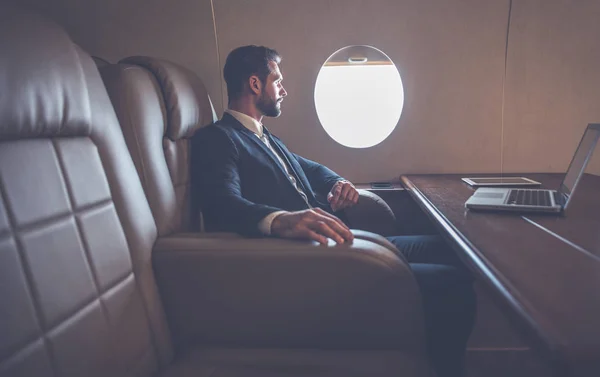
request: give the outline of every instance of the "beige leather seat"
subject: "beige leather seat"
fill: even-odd
[[[2,3],[0,12],[0,222],[0,376],[202,376],[221,377],[250,376],[427,376],[430,372],[424,356],[423,326],[417,287],[406,265],[384,247],[362,238],[347,247],[308,247],[303,243],[280,240],[247,240],[243,249],[236,238],[169,235],[159,238],[161,230],[154,218],[113,109],[94,62],[55,24]]]
[[[159,229],[159,235],[167,235],[176,232],[202,232],[201,213],[189,209],[198,207],[190,199],[190,140],[196,130],[217,120],[211,100],[201,80],[190,70],[168,61],[149,57],[136,56],[121,60],[120,64],[100,66],[100,70],[123,130],[125,138],[146,192]],[[360,204],[346,212],[354,228],[386,235],[398,234],[395,217],[389,206],[378,196],[365,190],[360,190]]]
[[[177,232],[198,232],[203,228],[199,211],[189,211],[198,206],[190,202],[190,139],[197,129],[217,120],[213,105],[202,81],[190,70],[166,60],[140,56],[123,59],[118,65],[103,65],[100,70],[123,130],[125,138],[146,192],[161,236]],[[379,196],[361,189],[360,206],[347,211],[353,227],[386,235],[397,234],[395,217],[389,206]]]

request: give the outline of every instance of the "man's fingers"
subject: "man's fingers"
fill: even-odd
[[[320,208],[315,208],[315,212],[317,212],[317,214],[324,216],[334,221],[344,228],[348,230],[350,230],[349,229],[343,221],[342,221],[337,217],[327,212]]]
[[[333,195],[331,200],[330,201],[330,205],[334,211],[335,211],[339,204],[339,200],[337,196]]]
[[[335,230],[347,241],[352,242],[354,238],[354,236],[352,232],[344,225],[342,226],[336,222],[333,222],[332,225]]]
[[[340,220],[338,218],[324,217],[322,221],[331,229],[338,235],[347,241],[353,241],[354,236],[349,228]]]
[[[348,241],[352,241],[354,237],[350,229],[337,217],[326,212],[321,209],[318,209],[318,213],[322,215],[321,221],[323,221],[338,234],[346,240]]]
[[[360,196],[358,192],[355,188],[352,187],[352,188],[344,204],[345,204],[344,208],[349,207],[350,207],[357,204]]]
[[[338,181],[332,188],[328,196],[328,200],[332,206],[336,206],[339,204],[339,200],[342,189],[342,184]],[[331,195],[331,199],[329,199],[329,195]]]
[[[307,229],[306,236],[310,239],[315,241],[318,242],[323,245],[327,245],[328,242],[326,237],[310,229]]]
[[[340,193],[339,200],[343,202],[347,200],[349,195],[351,192],[353,188],[351,184],[347,183],[344,183],[342,186],[341,192]]]
[[[325,245],[328,243],[327,238],[331,238],[337,243],[352,242],[353,238],[353,234],[341,220],[319,208],[315,209],[295,212],[284,213],[277,216],[272,224],[272,234],[287,238],[311,239]]]
[[[344,243],[344,237],[337,232],[331,227],[332,223],[328,223],[325,221],[317,221],[308,225],[309,229],[334,240],[337,244]]]
[[[338,206],[340,204],[340,200],[342,191],[342,186],[339,184],[337,184],[337,185],[332,191],[333,196],[332,199],[331,203],[334,205]]]
[[[336,185],[335,183],[333,191],[335,195],[339,195],[341,192],[342,191],[342,187],[343,183],[341,182],[336,182]]]
[[[353,200],[353,204],[357,204],[359,200],[360,194],[359,195],[358,191],[354,191]]]
[[[336,211],[347,207],[356,204],[359,196],[357,191],[351,183],[347,181],[338,181],[332,188],[332,189],[328,195],[327,198],[333,210]]]
[[[314,231],[315,226],[310,224],[316,224],[317,220],[314,219],[303,225],[300,223],[295,224],[294,226],[286,230],[279,235],[286,238],[303,239],[308,239],[313,240],[321,244],[325,245],[328,243],[327,239],[327,235],[320,231]]]

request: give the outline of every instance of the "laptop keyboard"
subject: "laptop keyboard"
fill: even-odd
[[[507,204],[519,205],[536,206],[551,206],[550,192],[546,190],[528,190],[514,189],[510,191],[510,192]]]

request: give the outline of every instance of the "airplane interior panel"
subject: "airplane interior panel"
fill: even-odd
[[[0,0],[0,159],[0,249],[11,261],[0,266],[0,298],[10,304],[0,310],[0,377],[27,376],[285,377],[392,376],[423,377],[600,376],[600,302],[593,289],[600,281],[600,196],[600,152],[594,153],[596,138],[585,152],[590,164],[574,173],[568,208],[561,196],[562,181],[584,132],[600,129],[599,0],[120,0]],[[507,194],[469,187],[460,178],[522,176],[541,182],[541,187],[521,192],[526,207],[511,207],[518,188],[505,188]],[[106,177],[111,197],[92,198],[98,187],[88,178],[92,164],[95,175]],[[474,196],[502,201],[499,206],[466,207]],[[60,212],[39,197],[40,185],[60,202]],[[36,143],[44,144],[50,159],[22,151]],[[537,191],[547,191],[556,214],[545,212]],[[69,243],[51,229],[62,222],[70,224]],[[25,235],[38,232],[49,242],[27,244]],[[76,292],[79,276],[87,276],[85,299]],[[107,210],[111,213],[95,228],[88,220]],[[73,287],[73,294],[55,292],[53,287]],[[34,263],[42,251],[48,268]],[[64,138],[70,138],[68,156],[63,154]],[[119,276],[107,284],[103,276]]]

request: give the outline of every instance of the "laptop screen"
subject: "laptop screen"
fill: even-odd
[[[564,199],[564,208],[566,208],[567,204],[579,181],[592,155],[597,142],[600,136],[600,124],[589,124],[582,138],[560,187],[558,191]]]

